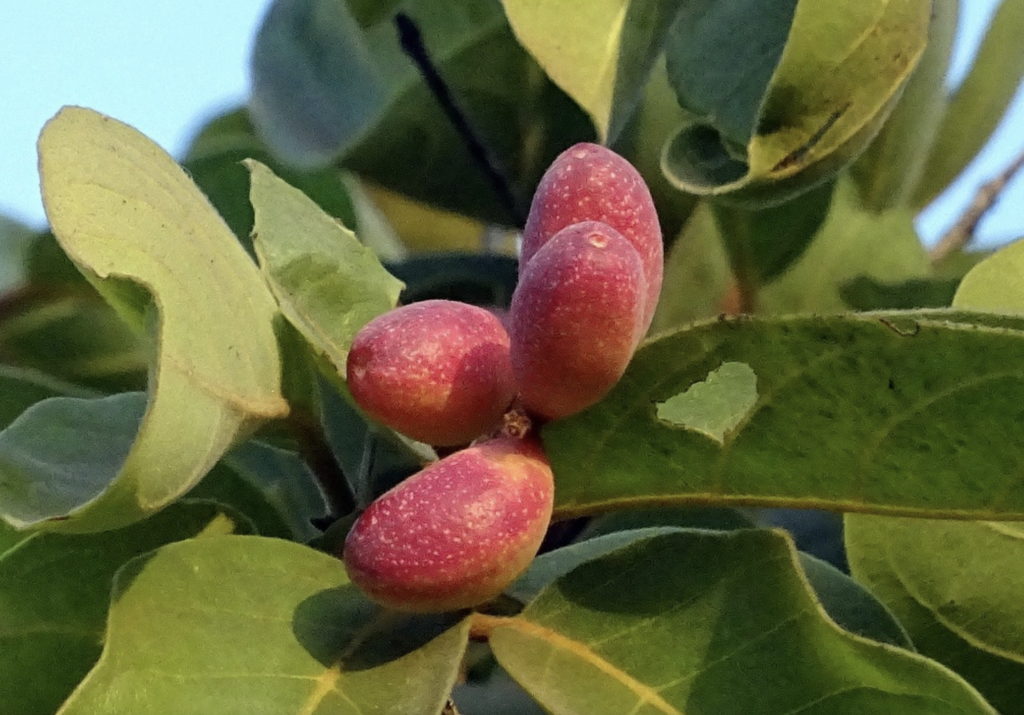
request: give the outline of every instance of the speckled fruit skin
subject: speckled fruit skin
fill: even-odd
[[[356,521],[346,540],[343,557],[351,581],[374,601],[394,609],[413,612],[439,612],[471,607],[495,598],[525,570],[537,552],[551,518],[554,491],[552,470],[539,444],[533,438],[521,439],[498,437],[464,449],[430,465],[378,498]]]
[[[549,420],[570,416],[596,403],[614,386],[624,372],[646,328],[643,317],[646,289],[642,261],[631,243],[612,228],[600,222],[586,221],[567,227],[556,234],[533,257],[522,274],[512,299],[510,327],[512,367],[524,406],[529,412]]]
[[[538,250],[559,231],[568,226],[586,220],[601,221],[611,226],[633,244],[642,259],[646,284],[643,331],[650,326],[660,296],[664,266],[662,233],[650,191],[639,173],[628,161],[609,149],[592,143],[579,143],[569,148],[557,157],[543,176],[535,192],[524,231],[520,267],[520,275]]]
[[[413,439],[437,446],[454,446],[467,444],[496,426],[514,398],[516,390],[511,371],[508,334],[500,319],[485,309],[453,301],[429,300],[398,308],[376,318],[357,333],[347,359],[347,382],[354,399],[370,417]]]

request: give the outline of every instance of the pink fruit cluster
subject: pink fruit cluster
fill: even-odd
[[[637,171],[616,153],[594,144],[579,144],[560,154],[540,181],[525,228],[519,280],[506,323],[487,310],[452,301],[433,300],[400,307],[370,322],[356,335],[347,361],[347,382],[353,398],[370,417],[415,440],[442,447],[459,447],[497,432],[515,402],[536,420],[567,418],[599,401],[619,380],[652,319],[661,287],[663,259],[661,233],[650,193]],[[355,522],[346,541],[343,558],[352,581],[372,599],[395,609],[425,612],[449,610],[476,605],[496,597],[524,570],[536,553],[551,518],[554,488],[551,468],[536,438],[502,434],[483,439],[426,467],[376,500]]]

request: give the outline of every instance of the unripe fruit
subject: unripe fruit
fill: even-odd
[[[493,599],[517,578],[535,556],[550,521],[553,502],[553,475],[542,449],[535,440],[499,437],[454,453],[420,471],[373,502],[356,521],[347,537],[343,556],[350,580],[372,600],[394,609],[416,612],[439,612],[470,607]]]
[[[642,262],[633,246],[613,228],[596,221],[585,221],[561,230],[531,258],[520,278],[512,300],[510,337],[513,370],[524,406],[533,413],[552,420],[572,415],[596,403],[614,386],[624,372],[647,326],[642,322],[646,287]]]
[[[354,399],[370,417],[413,439],[437,446],[453,446],[465,444],[496,427],[516,394],[511,370],[508,332],[497,317],[485,309],[453,301],[430,300],[401,307],[375,318],[357,333],[347,359],[347,382]]]
[[[628,161],[609,149],[592,143],[579,143],[560,154],[546,171],[535,192],[524,231],[520,265],[520,275],[538,250],[560,230],[578,222],[592,220],[608,224],[628,240],[638,252],[642,261],[646,285],[643,325],[644,333],[651,324],[660,294],[664,265],[662,233],[651,194],[642,177]]]

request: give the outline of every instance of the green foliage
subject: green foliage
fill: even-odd
[[[936,265],[914,232],[915,213],[945,188],[987,140],[1024,73],[1024,2],[1003,0],[965,83],[948,92],[946,76],[960,4],[954,0],[631,1],[273,0],[254,44],[250,102],[208,121],[179,164],[134,129],[90,110],[66,107],[45,126],[39,141],[41,188],[51,230],[39,234],[0,218],[0,711],[23,713],[442,713],[450,696],[462,713],[985,713],[1024,714],[1023,493],[1016,431],[1024,419],[1024,247],[1019,243],[988,255],[955,250]],[[505,430],[539,430],[555,476],[555,517],[542,552],[502,596],[472,609],[421,617],[383,610],[361,595],[339,559],[349,527],[372,501],[440,455],[367,419],[351,401],[345,381],[347,353],[359,328],[398,303],[437,298],[507,309],[519,272],[507,227],[521,222],[541,175],[559,151],[595,136],[633,162],[651,188],[666,243],[664,283],[653,329],[610,394],[585,412],[536,426],[512,409]],[[789,536],[764,524],[785,522],[799,545],[806,509],[829,509],[830,564],[798,551]]]

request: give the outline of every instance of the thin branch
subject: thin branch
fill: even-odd
[[[972,202],[953,226],[941,239],[931,251],[930,257],[933,264],[940,263],[952,254],[961,250],[973,239],[978,226],[987,213],[992,209],[1002,196],[1007,186],[1024,167],[1024,149],[1020,154],[997,176],[979,188]]]
[[[450,122],[464,142],[473,159],[482,170],[495,193],[517,227],[523,228],[526,218],[512,189],[512,184],[509,177],[475,128],[471,124],[467,115],[458,105],[454,96],[427,52],[420,30],[413,20],[405,12],[398,12],[395,17],[401,47],[418,68],[432,94],[438,102]]]

